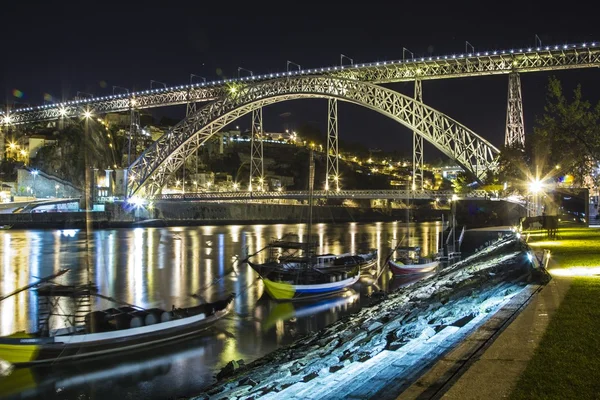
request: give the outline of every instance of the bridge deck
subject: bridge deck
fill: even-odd
[[[400,60],[366,63],[347,66],[326,67],[249,76],[238,79],[231,79],[141,91],[128,94],[113,95],[68,101],[63,103],[16,109],[9,114],[0,111],[1,120],[6,126],[80,116],[84,107],[90,109],[96,114],[125,111],[197,102],[210,101],[226,93],[229,86],[284,78],[289,76],[310,75],[329,75],[375,83],[384,83],[408,81],[418,79],[439,79],[528,72],[595,67],[600,67],[600,43],[587,43],[538,47],[425,57]]]

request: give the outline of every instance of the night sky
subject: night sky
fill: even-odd
[[[297,1],[281,1],[269,7],[249,2],[242,10],[233,2],[194,2],[194,6],[174,6],[175,2],[155,2],[163,8],[153,8],[150,2],[137,4],[100,2],[49,4],[20,1],[3,4],[0,29],[2,36],[2,60],[0,68],[0,89],[6,103],[20,102],[34,105],[71,98],[79,91],[100,95],[112,94],[114,85],[134,90],[149,89],[151,80],[177,85],[188,83],[191,73],[213,80],[238,76],[238,66],[259,73],[285,71],[287,59],[301,65],[303,69],[340,64],[340,52],[353,58],[355,63],[401,59],[403,46],[418,56],[464,53],[466,39],[479,51],[534,46],[536,33],[546,45],[600,41],[600,29],[594,10],[568,2],[560,9],[540,4],[534,7],[487,1],[452,12],[449,1],[442,8],[427,2],[412,2],[412,6],[391,6],[374,2],[348,2],[333,6]],[[503,144],[508,80],[506,76],[424,81],[423,101],[466,125],[498,146]],[[339,104],[340,138],[374,147],[410,152],[411,132],[377,113],[348,104]],[[316,124],[325,132],[327,115],[326,100],[305,100],[283,103],[264,109],[264,123],[266,131],[280,131],[286,127],[295,128],[306,122]],[[536,117],[542,113],[549,73],[522,74],[526,130],[531,131]],[[585,97],[594,102],[600,100],[600,72],[597,68],[555,72],[570,92],[580,82]],[[184,107],[151,110],[154,116],[183,117]],[[389,84],[389,88],[412,95],[413,83]],[[250,126],[247,118],[236,123],[242,127]],[[428,150],[429,159],[438,154]]]

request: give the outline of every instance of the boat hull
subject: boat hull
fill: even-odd
[[[390,269],[395,276],[403,276],[410,275],[431,273],[436,271],[439,265],[439,261],[434,261],[429,263],[421,264],[403,264],[395,262],[390,260],[388,263]]]
[[[18,366],[71,361],[93,357],[99,357],[119,352],[124,352],[148,346],[153,346],[190,337],[211,326],[229,312],[232,306],[231,300],[226,307],[207,317],[198,315],[140,327],[107,332],[47,337],[37,337],[32,335],[21,333],[0,338],[0,358]]]
[[[361,276],[357,274],[341,281],[315,284],[295,284],[291,283],[274,281],[267,278],[262,278],[267,292],[274,300],[281,301],[297,300],[309,297],[317,297],[340,291],[355,284]]]

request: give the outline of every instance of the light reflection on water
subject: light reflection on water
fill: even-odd
[[[11,230],[0,234],[0,294],[5,294],[64,268],[70,268],[71,272],[58,279],[62,284],[81,284],[90,279],[98,286],[100,293],[147,308],[158,307],[169,309],[173,306],[183,307],[199,304],[192,294],[198,294],[201,299],[213,301],[235,291],[234,312],[197,340],[135,354],[126,358],[128,368],[139,373],[130,379],[108,374],[102,363],[74,368],[59,367],[30,369],[41,388],[63,384],[65,393],[70,392],[84,398],[125,397],[159,398],[192,395],[211,382],[213,374],[231,359],[250,361],[291,342],[308,332],[317,330],[358,309],[368,302],[367,295],[377,290],[395,287],[393,277],[385,270],[373,287],[369,285],[384,267],[379,265],[373,269],[371,279],[361,280],[351,291],[317,302],[301,304],[278,304],[268,299],[262,283],[247,265],[238,263],[240,259],[261,249],[271,240],[292,233],[298,234],[301,241],[306,242],[307,228],[302,224],[277,224],[273,225],[245,225],[97,230],[87,235],[85,230]],[[313,240],[318,241],[320,253],[360,252],[377,247],[380,264],[384,262],[392,246],[406,234],[406,223],[378,223],[316,224],[313,229]],[[34,291],[25,291],[0,303],[0,335],[7,335],[20,330],[36,330],[37,299]],[[420,245],[425,255],[437,250],[441,223],[411,224],[410,245]],[[0,381],[0,397],[7,394],[5,389],[18,380],[10,377]],[[95,309],[109,308],[114,304],[96,297],[92,302]],[[264,261],[266,252],[262,252],[257,260]],[[62,301],[62,305],[67,311],[70,305]],[[100,376],[106,384],[97,385]],[[54,321],[55,328],[62,321]],[[160,373],[154,373],[158,364]],[[138,379],[140,374],[147,379]]]

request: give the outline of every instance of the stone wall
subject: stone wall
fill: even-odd
[[[81,190],[75,187],[70,183],[48,174],[38,171],[36,175],[32,174],[32,170],[28,169],[18,169],[16,192],[14,195],[26,195],[31,194],[38,198],[52,198],[56,197],[61,198],[76,198],[81,196]]]

